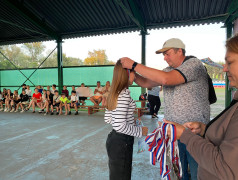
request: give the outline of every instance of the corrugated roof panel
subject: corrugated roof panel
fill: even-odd
[[[128,0],[95,0],[91,1],[87,0],[72,0],[68,1],[64,0],[51,1],[33,0],[2,0],[0,3],[0,44],[4,44],[20,42],[29,41],[39,41],[52,39],[53,36],[46,35],[48,32],[41,25],[44,24],[53,32],[58,36],[64,38],[69,38],[91,36],[103,34],[120,33],[141,30],[129,15],[128,12],[133,13]],[[144,20],[145,25],[148,29],[159,28],[165,28],[208,23],[214,23],[223,21],[228,7],[232,0],[133,0],[140,14]],[[19,2],[38,18],[42,23],[40,26],[35,25],[32,21],[24,17],[23,13],[16,12],[6,1],[15,2],[13,3]],[[4,23],[1,20],[9,21],[25,28],[20,28],[16,26]],[[126,10],[121,7],[119,3],[122,3]],[[33,31],[30,31],[25,29],[30,29]]]

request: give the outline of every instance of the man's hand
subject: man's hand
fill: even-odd
[[[203,136],[203,135],[205,131],[206,125],[200,122],[186,122],[188,123],[184,123],[183,126],[190,129],[193,133],[198,134],[202,136]]]
[[[132,64],[133,66],[134,61],[127,57],[122,57],[124,58],[120,58],[121,63],[123,68],[130,69],[132,69]]]

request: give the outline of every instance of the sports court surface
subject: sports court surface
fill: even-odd
[[[101,112],[88,116],[87,112],[82,112],[77,116],[73,115],[69,116],[63,116],[49,115],[45,116],[42,114],[28,112],[24,113],[12,113],[0,112],[0,180],[108,180],[108,176],[107,155],[105,147],[105,143],[107,136],[111,129],[111,126],[104,123],[103,117],[104,113]],[[133,163],[132,180],[159,180],[159,168],[149,164],[149,151],[137,154],[137,140],[135,137]],[[142,117],[143,124],[149,127],[149,132],[151,132],[157,127],[157,119],[152,119],[147,114]]]

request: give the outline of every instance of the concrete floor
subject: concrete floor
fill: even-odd
[[[30,112],[22,113],[10,113],[0,112],[0,180],[107,180],[108,176],[107,155],[105,147],[105,142],[108,134],[111,130],[111,126],[104,123],[102,112],[88,116],[86,112],[82,112],[77,116],[73,115],[69,116],[54,116],[39,114],[33,114]],[[159,180],[159,168],[149,164],[149,151],[137,154],[137,139],[135,139],[133,161],[132,180]],[[150,116],[143,116],[142,119],[144,125],[149,127],[149,132],[151,132],[156,128],[157,120],[151,119]]]

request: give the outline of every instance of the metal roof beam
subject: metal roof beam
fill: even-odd
[[[146,24],[144,19],[142,15],[140,10],[139,9],[138,5],[133,1],[135,0],[130,0],[128,1],[131,7],[133,13],[135,17],[139,22],[142,27],[141,31],[142,30],[144,32],[148,31],[146,29]]]
[[[141,30],[142,31],[146,33],[147,33],[146,25],[143,17],[140,10],[139,9],[139,8],[135,2],[133,1],[135,0],[128,0],[128,2],[131,8],[130,9],[125,6],[122,1],[123,0],[115,0],[115,1],[125,12],[132,20],[133,21],[134,21]]]
[[[30,31],[36,33],[44,35],[48,35],[45,33],[44,33],[34,30],[27,28],[24,27],[16,23],[14,23],[1,19],[0,18],[0,22],[1,22],[12,25],[13,26],[15,26],[22,29],[26,31]]]
[[[232,1],[229,6],[228,9],[228,15],[226,19],[225,24],[226,26],[229,25],[229,24],[234,22],[238,17],[238,1],[236,0],[232,0]]]
[[[55,32],[48,26],[47,26],[45,22],[44,22],[40,19],[33,13],[23,5],[24,4],[20,2],[15,0],[4,0],[4,2],[19,13],[25,18],[35,25],[41,30],[45,33],[50,37],[56,40],[59,39],[59,35]]]

